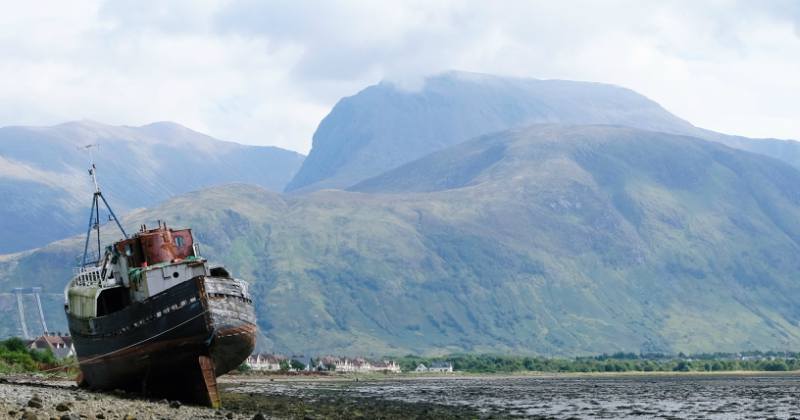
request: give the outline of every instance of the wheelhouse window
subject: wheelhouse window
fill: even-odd
[[[179,236],[175,236],[177,237],[174,237],[174,242],[176,246],[176,247],[181,248],[185,245],[185,241],[183,237]]]

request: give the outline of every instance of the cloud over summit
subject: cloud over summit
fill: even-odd
[[[507,2],[453,1],[354,2],[232,1],[108,2],[85,0],[29,5],[14,2],[0,17],[0,82],[0,124],[48,124],[87,118],[115,124],[138,124],[169,119],[224,139],[257,144],[270,144],[307,152],[315,126],[337,99],[383,79],[414,87],[424,76],[452,69],[524,77],[584,80],[621,84],[647,95],[671,111],[705,128],[751,136],[800,137],[800,116],[795,105],[800,89],[800,3],[790,0],[689,2],[616,0],[608,2],[575,2],[515,1]]]

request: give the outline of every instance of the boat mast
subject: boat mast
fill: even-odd
[[[109,221],[113,220],[126,240],[128,236],[112,209],[103,195],[98,183],[96,173],[96,166],[93,159],[92,149],[99,146],[99,144],[90,144],[82,147],[82,148],[88,151],[91,165],[88,172],[92,179],[95,187],[90,214],[89,225],[88,225],[82,261],[82,266],[87,266],[88,247],[92,230],[96,230],[97,248],[97,260],[88,264],[92,264],[100,261],[102,257],[102,251],[100,233],[100,218],[99,207],[101,199],[110,215]]]

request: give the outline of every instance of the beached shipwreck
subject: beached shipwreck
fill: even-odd
[[[83,263],[65,289],[65,308],[80,367],[79,385],[106,390],[120,389],[217,407],[220,403],[216,377],[237,368],[253,351],[257,330],[255,317],[247,283],[234,277],[222,266],[211,266],[200,254],[190,229],[172,229],[161,223],[154,230],[142,225],[138,233],[128,237],[97,186],[95,177],[95,192],[85,246]],[[101,250],[100,233],[100,208],[101,200],[124,238]],[[87,262],[90,238],[95,230],[97,237],[97,261]],[[94,179],[94,164],[90,172]]]

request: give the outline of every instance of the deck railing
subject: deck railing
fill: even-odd
[[[77,267],[72,270],[74,275],[73,282],[74,286],[93,287],[109,287],[114,285],[117,283],[112,279],[104,279],[103,267]]]

